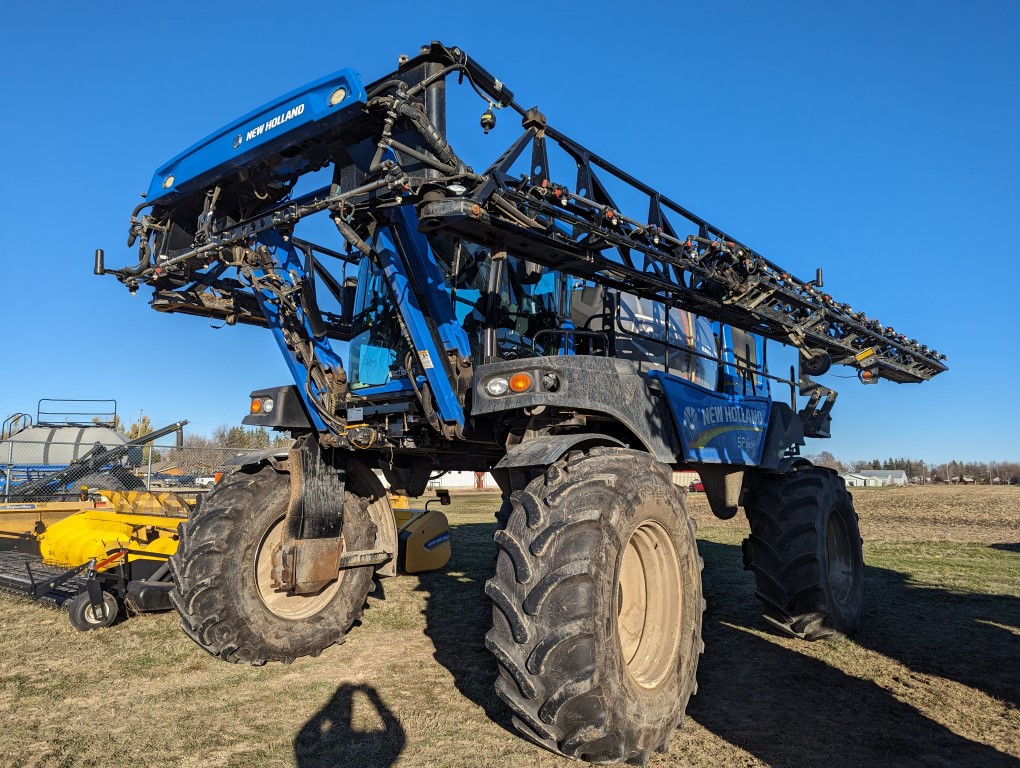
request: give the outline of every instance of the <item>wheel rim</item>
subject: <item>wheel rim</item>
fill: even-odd
[[[846,604],[852,594],[854,583],[854,559],[849,530],[842,516],[837,509],[829,514],[826,526],[826,552],[828,581],[834,599],[841,604]]]
[[[101,615],[91,604],[85,608],[84,615],[85,621],[90,624],[98,626],[105,623],[106,617]]]
[[[116,600],[105,591],[102,598],[103,604],[98,610],[89,602],[85,603],[81,615],[85,622],[94,627],[102,627],[110,625],[114,619],[117,607]]]
[[[329,584],[316,594],[300,595],[272,588],[272,551],[283,541],[284,517],[280,517],[266,532],[257,548],[254,565],[256,585],[259,596],[266,608],[275,615],[281,618],[291,620],[302,620],[319,613],[331,602],[341,587],[344,572],[342,570],[337,579]]]
[[[674,668],[679,650],[679,637],[682,608],[681,572],[675,548],[665,528],[655,522],[649,521],[641,524],[630,537],[623,554],[618,583],[617,608],[617,628],[622,653],[629,673],[640,686],[649,689],[658,687]]]

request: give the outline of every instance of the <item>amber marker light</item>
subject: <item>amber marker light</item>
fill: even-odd
[[[251,401],[250,410],[250,414],[257,414],[261,412],[262,408],[262,403],[260,399],[253,398]]]
[[[510,389],[514,392],[519,393],[524,392],[531,388],[532,384],[532,379],[530,375],[526,373],[517,373],[512,376],[509,381]]]

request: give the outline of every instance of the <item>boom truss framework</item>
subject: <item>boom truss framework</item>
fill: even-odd
[[[311,253],[353,261],[357,250],[371,254],[371,235],[397,205],[416,207],[421,232],[445,230],[572,275],[652,299],[797,347],[807,359],[828,355],[833,362],[897,382],[922,382],[947,369],[944,356],[822,292],[819,281],[805,282],[548,125],[538,109],[523,110],[507,88],[459,50],[434,43],[390,75],[370,86],[356,125],[339,134],[343,148],[339,148],[336,134],[304,141],[300,149],[334,164],[334,184],[298,198],[282,197],[253,215],[240,220],[217,213],[216,200],[232,181],[227,176],[192,196],[190,205],[201,212],[192,246],[170,250],[165,243],[151,260],[144,249],[154,233],[166,231],[168,219],[183,205],[155,206],[150,214],[133,217],[132,234],[143,239],[143,258],[137,267],[114,272],[132,288],[142,281],[155,286],[153,305],[158,309],[227,318],[239,322],[264,323],[248,280],[224,277],[232,265],[243,279],[260,260],[252,248],[255,236],[272,228],[289,234],[297,220],[327,210],[350,245],[346,255],[296,239],[292,242],[307,255],[308,275],[292,287],[300,299],[289,303],[327,331],[334,319],[313,311],[315,275],[339,298],[341,289]],[[510,107],[522,116],[524,132],[485,172],[476,173],[462,161],[445,139],[445,113],[435,91],[452,73],[460,74],[495,107]],[[626,190],[622,198],[647,200],[647,211],[622,211],[607,187]],[[550,165],[550,147],[567,156],[573,165],[560,177]],[[375,150],[371,161],[352,162],[354,143]],[[275,181],[289,189],[302,173],[296,171]],[[512,174],[530,159],[527,172]]]

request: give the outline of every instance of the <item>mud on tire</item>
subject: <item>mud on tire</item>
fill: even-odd
[[[300,656],[315,655],[340,640],[362,613],[372,582],[372,566],[342,570],[340,578],[315,595],[302,596],[273,591],[269,586],[268,561],[272,536],[279,535],[288,504],[289,476],[266,465],[254,473],[238,472],[209,493],[198,511],[180,526],[180,545],[169,563],[175,586],[170,598],[180,615],[183,630],[207,652],[226,661],[257,665],[273,660],[288,662]],[[343,534],[348,549],[371,549],[376,531],[368,513],[369,504],[387,504],[385,493],[372,472],[353,462],[348,472],[344,512]]]
[[[670,470],[643,452],[599,447],[586,455],[575,451],[512,496],[512,510],[506,527],[493,536],[499,548],[496,573],[485,587],[493,602],[493,626],[485,641],[500,666],[495,691],[514,713],[513,724],[529,739],[553,751],[592,762],[644,762],[652,750],[664,749],[694,690],[697,659],[703,647],[701,637],[702,598],[701,569],[692,523],[685,514],[682,492],[673,485]]]
[[[743,543],[744,566],[755,574],[757,596],[764,606],[764,617],[783,633],[808,640],[841,639],[852,634],[859,625],[863,608],[863,562],[860,532],[851,497],[842,480],[833,470],[808,465],[785,475],[763,477],[758,488],[748,494],[744,505],[752,533]]]

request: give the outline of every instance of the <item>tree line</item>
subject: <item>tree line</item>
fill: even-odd
[[[941,463],[932,463],[919,459],[910,458],[862,459],[844,462],[828,451],[805,457],[817,465],[831,468],[842,474],[864,470],[904,470],[909,481],[920,483],[948,483],[963,482],[966,477],[972,479],[976,482],[1005,484],[1020,477],[1020,462],[999,461],[985,462],[953,460]]]
[[[255,450],[267,448],[288,447],[292,444],[293,440],[279,433],[272,436],[265,427],[247,429],[241,426],[220,425],[213,430],[210,436],[194,435],[186,435],[184,442],[184,448],[235,448],[251,450]]]
[[[186,435],[183,442],[183,448],[233,448],[249,450],[290,446],[293,441],[282,434],[271,435],[265,427],[247,429],[241,426],[231,426],[224,424],[214,428],[210,436],[191,434]],[[154,432],[149,416],[142,412],[137,421],[131,423],[125,431],[120,415],[115,415],[113,423],[108,424],[114,429],[125,433],[129,439],[134,440]],[[162,456],[157,449],[152,457],[157,462]],[[98,418],[94,418],[93,423],[100,424]],[[149,460],[146,452],[144,459]]]

